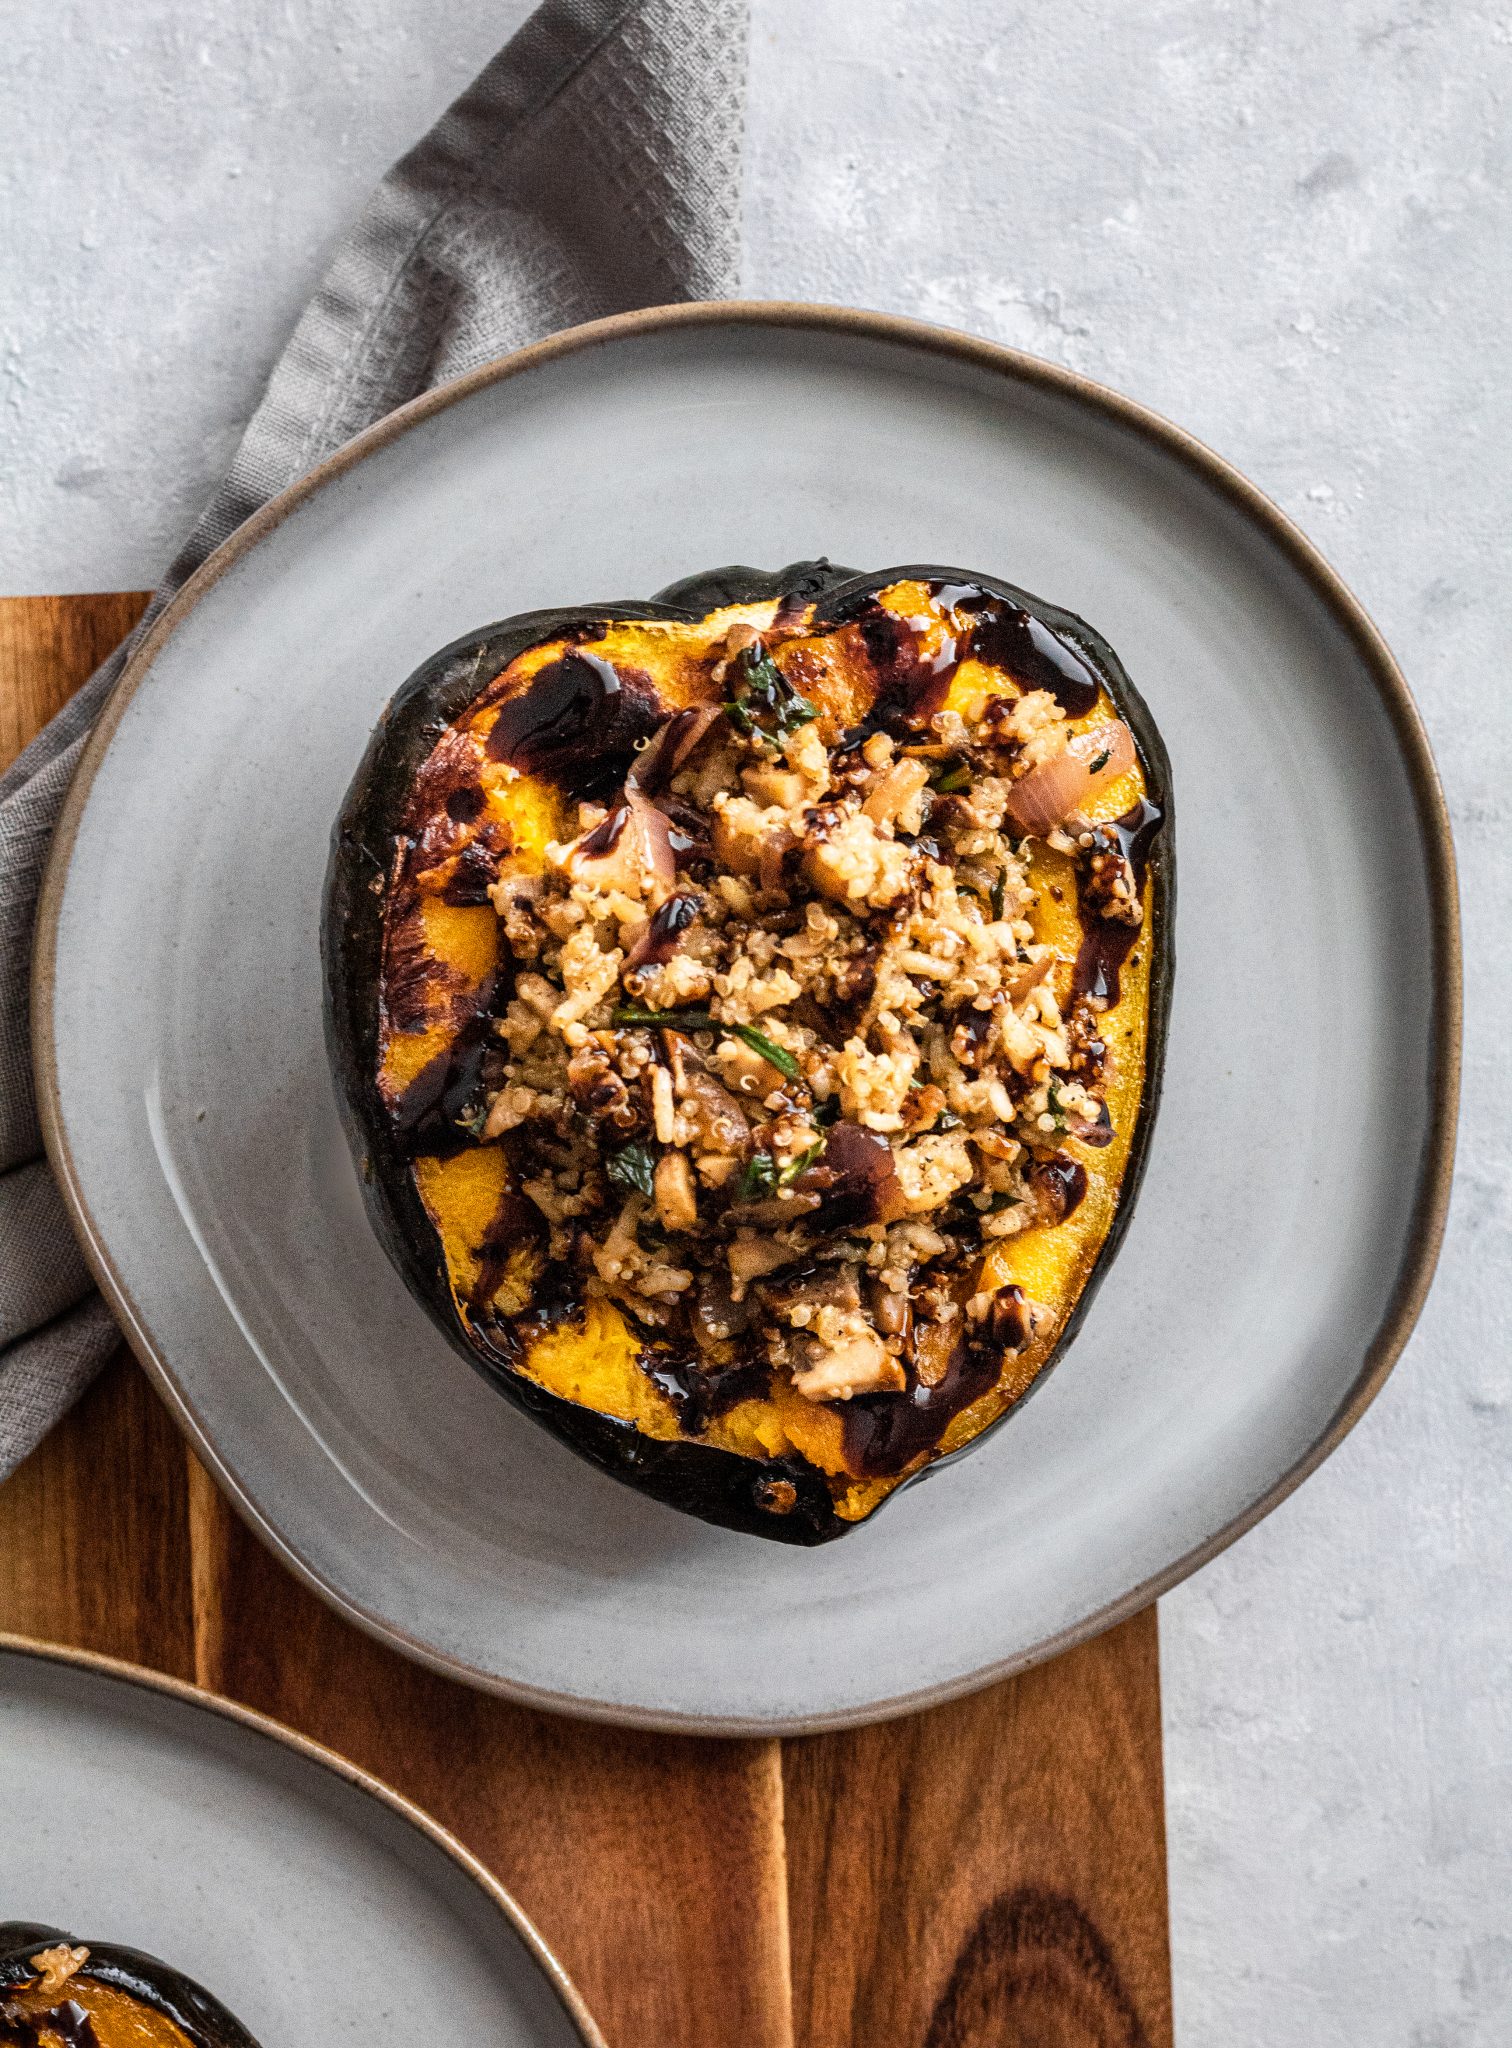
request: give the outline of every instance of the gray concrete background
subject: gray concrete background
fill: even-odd
[[[1505,538],[1512,523],[1512,287],[1508,227],[1512,11],[1463,0],[1062,0],[1058,6],[960,0],[755,0],[745,283],[750,294],[850,300],[965,326],[1091,373],[1158,407],[1239,463],[1317,539],[1384,627],[1419,696],[1451,797],[1466,907],[1470,1035],[1460,1175],[1444,1265],[1421,1329],[1374,1409],[1330,1464],[1260,1529],[1161,1605],[1175,1961],[1180,2041],[1292,2048],[1447,2048],[1512,2041],[1512,1517],[1512,1110],[1501,1031],[1512,997],[1505,903],[1511,878]],[[0,584],[8,592],[149,586],[219,472],[333,240],[372,183],[525,15],[521,0],[11,0],[0,86]]]

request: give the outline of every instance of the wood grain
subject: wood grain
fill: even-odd
[[[868,1729],[784,1746],[796,2036],[809,2048],[865,2048],[882,2041],[948,2048],[1162,2048],[1171,2038],[1157,1640],[1153,1609],[1044,1667],[946,1706]]]
[[[126,1656],[227,1692],[340,1749],[417,1799],[461,1836],[516,1893],[575,1977],[615,2048],[1168,2048],[1171,2039],[1156,1634],[1153,1610],[1036,1672],[931,1712],[856,1733],[791,1742],[702,1742],[602,1729],[512,1707],[434,1676],[352,1629],[287,1573],[241,1525],[180,1439],[139,1369],[124,1355],[0,1493],[0,1626]],[[144,600],[118,596],[0,601],[0,760],[8,759],[132,624]]]
[[[241,1525],[196,1466],[192,1515],[201,1612],[212,1617],[213,1641],[200,1629],[200,1681],[296,1726],[386,1778],[455,1831],[512,1889],[572,1974],[612,2044],[787,2048],[791,2041],[778,1749],[775,1743],[702,1742],[604,1729],[510,1706],[410,1664],[337,1618],[288,1574]]]
[[[195,1676],[189,1589],[189,1544],[183,1442],[166,1411],[123,1346],[75,1409],[0,1489],[0,1628],[125,1658],[186,1678]]]
[[[193,1676],[193,1638],[187,1600],[189,1549],[182,1441],[124,1346],[77,1408],[0,1491],[0,1627],[145,1662],[182,1677]],[[148,602],[145,594],[121,593],[86,598],[22,598],[0,601],[0,770],[10,761],[133,626]]]
[[[0,772],[134,626],[148,602],[148,593],[117,593],[86,597],[31,597],[0,600]]]

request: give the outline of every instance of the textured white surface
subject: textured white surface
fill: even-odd
[[[1512,15],[1476,0],[1410,8],[1399,0],[1070,0],[1058,9],[954,0],[756,0],[748,212],[750,292],[859,300],[966,325],[1092,372],[1166,411],[1239,462],[1316,536],[1385,628],[1422,704],[1450,794],[1462,863],[1468,964],[1467,1122],[1445,1264],[1420,1332],[1370,1416],[1305,1491],[1162,1608],[1177,2003],[1182,2043],[1267,2041],[1283,2048],[1462,2048],[1512,2034],[1512,1692],[1512,1533],[1504,1507],[1512,1464],[1512,1129],[1495,1022],[1507,1005],[1505,775],[1512,724],[1501,670],[1512,614],[1501,554],[1512,511],[1508,206]],[[79,589],[149,584],[217,472],[328,246],[369,185],[524,15],[523,0],[13,0],[0,88],[0,588]]]

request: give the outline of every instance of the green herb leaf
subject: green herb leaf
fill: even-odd
[[[634,1026],[677,1029],[686,1033],[727,1029],[706,1012],[690,1011],[647,1011],[623,1006],[612,1013],[612,1022],[619,1027]]]
[[[752,1154],[743,1168],[735,1192],[736,1203],[749,1202],[774,1191],[778,1184],[778,1171],[775,1161],[770,1153],[759,1151]]]
[[[802,1080],[801,1069],[793,1056],[753,1027],[742,1025],[730,1025],[719,1027],[729,1031],[789,1079]]]
[[[1061,1103],[1058,1080],[1051,1080],[1047,1092],[1048,1113],[1054,1118],[1057,1129],[1063,1131],[1067,1128],[1067,1115]]]
[[[958,762],[931,780],[931,787],[939,794],[951,794],[967,789],[970,784],[970,770],[966,764]]]
[[[641,1143],[632,1143],[608,1155],[605,1165],[606,1174],[611,1184],[628,1192],[638,1192],[649,1197],[653,1194],[656,1160],[649,1146]]]
[[[730,665],[734,680],[732,699],[723,707],[737,729],[747,735],[776,741],[818,717],[817,708],[788,682],[760,643],[740,650]]]
[[[476,1111],[457,1120],[460,1127],[466,1130],[473,1138],[481,1140],[489,1113],[489,1107],[486,1103]]]
[[[791,1054],[753,1027],[726,1023],[705,1012],[685,1011],[660,1012],[618,1007],[612,1014],[614,1024],[621,1027],[670,1028],[689,1033],[704,1031],[721,1032],[736,1036],[789,1079],[802,1080],[801,1068]]]
[[[1000,872],[991,889],[991,905],[994,921],[1001,921],[1004,912],[1006,883],[1006,875]]]
[[[938,1132],[948,1131],[959,1126],[961,1121],[960,1116],[947,1108],[940,1112],[932,1128]]]
[[[778,1186],[790,1186],[797,1178],[820,1158],[825,1149],[825,1140],[821,1137],[817,1142],[795,1157],[780,1172]]]

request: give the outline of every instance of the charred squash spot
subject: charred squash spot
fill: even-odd
[[[467,978],[459,969],[433,950],[427,926],[425,899],[416,897],[402,904],[390,922],[387,937],[383,999],[388,1021],[396,1033],[418,1033],[447,1019],[453,997],[466,992]]]
[[[454,978],[456,987],[470,991],[480,987],[495,971],[499,962],[498,920],[491,906],[459,906],[431,896],[420,900],[421,942],[432,960],[445,966]]]
[[[476,1005],[477,990],[494,972],[500,959],[496,917],[491,908],[457,907],[439,898],[415,894],[399,902],[390,923],[386,949],[384,1000],[389,1026],[396,1033],[418,1033],[438,1026],[458,1026]]]

